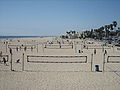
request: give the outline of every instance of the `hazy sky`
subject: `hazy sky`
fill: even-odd
[[[120,0],[0,0],[0,35],[36,35],[40,36],[49,35],[60,35],[64,33],[69,30],[77,30],[75,31],[88,30],[93,28],[99,28],[100,26],[112,23],[114,20],[118,22],[118,23],[120,27]]]

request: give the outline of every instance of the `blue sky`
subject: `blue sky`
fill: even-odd
[[[101,26],[112,23],[114,20],[118,22],[118,26],[120,27],[120,0],[0,0],[0,35],[31,35],[35,36],[35,35],[39,36],[50,35],[60,35],[66,32],[66,31],[73,30],[79,31],[84,30],[89,30],[93,28],[98,28]]]

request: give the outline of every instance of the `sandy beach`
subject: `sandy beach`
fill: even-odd
[[[101,42],[93,40],[85,39],[87,40],[79,39],[63,39],[55,37],[45,37],[43,38],[25,38],[5,39],[1,39],[0,42],[0,51],[2,51],[2,53],[0,57],[0,90],[119,90],[120,88],[120,47],[116,47],[110,44],[110,45],[103,46],[104,42]],[[10,47],[12,50],[12,55],[10,52]],[[7,61],[4,63],[3,57]],[[107,51],[106,53],[104,52]]]

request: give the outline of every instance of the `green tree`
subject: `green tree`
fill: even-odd
[[[110,30],[113,30],[113,24],[110,24]]]
[[[105,33],[106,38],[107,37],[109,37],[109,32],[110,26],[109,25],[105,25],[104,27],[106,35]]]
[[[112,22],[114,27],[118,26],[117,25],[117,22],[115,21]]]

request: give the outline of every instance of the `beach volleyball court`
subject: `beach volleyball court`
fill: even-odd
[[[62,56],[55,56],[57,55],[52,56],[54,55],[50,56],[51,55],[47,56],[48,55],[43,56],[27,55],[25,62],[25,70],[29,71],[33,70],[31,71],[90,71],[90,66],[87,59],[87,56],[70,56],[70,55],[68,56],[64,56],[66,55]]]

